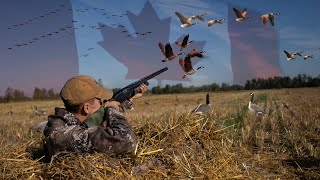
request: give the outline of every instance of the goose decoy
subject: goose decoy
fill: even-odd
[[[178,96],[176,94],[176,101],[179,102],[180,100]]]
[[[32,127],[32,129],[37,130],[35,131],[43,132],[48,122],[47,120],[45,121],[44,121],[40,123],[39,123]]]
[[[209,27],[215,24],[223,24],[223,21],[225,21],[225,19],[221,19],[217,20],[211,20],[207,22],[208,26]]]
[[[206,52],[204,51],[200,51],[196,49],[191,50],[188,54],[191,58],[196,57],[203,58],[204,57],[202,53]]]
[[[47,113],[45,110],[39,109],[38,108],[36,105],[34,105],[35,109],[35,113],[40,116],[42,115],[46,115]]]
[[[188,47],[190,44],[191,43],[194,41],[188,41],[189,37],[189,34],[187,34],[184,38],[182,42],[176,41],[175,43],[182,48],[179,50],[182,51],[182,49]]]
[[[182,79],[186,78],[187,75],[191,75],[193,74],[200,69],[205,68],[202,66],[198,67],[195,71],[195,68],[194,70],[192,66],[191,57],[188,55],[187,55],[184,60],[181,58],[179,59],[179,63],[181,67],[185,73],[182,77]]]
[[[314,55],[306,55],[302,57],[304,58],[302,59],[306,60],[310,58],[314,58]]]
[[[175,14],[179,17],[181,24],[180,26],[185,28],[198,24],[198,22],[194,23],[192,23],[192,20],[194,20],[190,17],[185,17],[181,14],[179,12],[175,12]]]
[[[13,111],[9,111],[5,113],[7,114],[5,115],[11,116],[9,115],[13,115]]]
[[[160,41],[158,44],[158,45],[166,59],[162,60],[162,62],[164,62],[172,60],[176,57],[177,57],[177,55],[174,54],[171,46],[170,43],[167,43],[164,47],[163,45]],[[179,52],[178,57],[180,55],[184,53],[180,53]]]
[[[284,51],[285,55],[286,53],[287,59],[288,61],[292,60],[296,58],[295,56],[297,55],[302,56],[301,53],[303,52],[298,52],[290,53],[285,50]]]
[[[246,8],[241,12],[235,8],[233,8],[234,11],[237,17],[235,20],[238,22],[242,22],[246,20],[246,19],[253,18],[251,17],[246,17],[247,12],[247,8]]]
[[[145,101],[143,102],[147,105],[151,105],[151,103],[147,101]]]
[[[274,25],[274,15],[278,15],[281,13],[267,13],[269,14],[265,14],[261,16],[261,17],[263,24],[266,24],[268,19],[273,27]]]
[[[202,115],[206,113],[210,113],[212,112],[212,108],[210,102],[210,95],[208,92],[206,95],[206,104],[200,104],[191,112]]]
[[[254,113],[256,115],[262,115],[264,113],[262,109],[262,108],[257,105],[253,103],[254,95],[254,94],[252,91],[250,94],[251,98],[248,105],[249,112]]]

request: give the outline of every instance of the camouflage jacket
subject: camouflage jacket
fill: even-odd
[[[44,132],[45,139],[44,140],[44,149],[48,157],[50,157],[58,152],[99,152],[115,154],[119,154],[130,153],[134,151],[136,144],[136,140],[133,132],[123,114],[112,107],[106,107],[105,110],[103,120],[100,126],[89,126],[84,122],[82,122],[75,118],[73,114],[61,108],[55,108],[55,115],[48,116],[48,122]]]

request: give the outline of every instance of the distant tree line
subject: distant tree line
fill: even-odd
[[[24,94],[24,91],[8,87],[5,92],[3,98],[1,95],[0,98],[0,102],[5,102],[20,101],[39,100],[43,100],[58,99],[59,97],[59,93],[55,93],[53,89],[53,88],[48,89],[48,90],[45,88],[41,88],[35,87],[32,97],[29,97]]]
[[[291,78],[287,76],[281,77],[276,77],[265,79],[259,79],[261,78],[256,79],[248,80],[245,85],[244,89],[248,90],[257,89],[271,89],[290,88],[310,87],[319,87],[320,85],[320,76],[316,77],[313,77],[305,75],[298,74],[295,78]]]
[[[214,83],[210,85],[205,85],[198,87],[191,86],[189,87],[183,87],[182,84],[172,85],[173,86],[167,85],[162,88],[158,86],[152,88],[151,93],[154,94],[165,94],[186,93],[201,92],[220,91],[243,90],[267,89],[293,88],[308,87],[320,87],[320,76],[314,77],[299,74],[295,77],[291,78],[287,76],[281,77],[272,77],[265,79],[260,78],[256,79],[247,80],[246,84],[244,86],[240,85],[230,85],[226,83],[222,83],[221,85]]]
[[[172,85],[167,85],[164,87],[155,86],[147,93],[152,94],[174,94],[183,93],[206,92],[224,91],[239,90],[244,90],[267,89],[294,88],[307,87],[320,87],[320,76],[314,77],[308,76],[304,74],[300,74],[295,77],[291,78],[287,76],[281,77],[272,77],[265,79],[260,79],[262,78],[248,80],[244,86],[240,85],[230,85],[226,83],[222,83],[221,85],[214,83],[210,85],[204,85],[199,87],[191,86],[187,87],[183,87],[182,84]],[[40,100],[59,99],[59,93],[55,93],[53,89],[39,88],[35,86],[32,97],[25,96],[24,92],[20,90],[8,87],[5,92],[4,97],[0,96],[0,102],[22,101],[35,100]],[[113,92],[119,91],[119,87],[113,90]],[[102,82],[99,78],[99,84],[100,82],[102,87]]]

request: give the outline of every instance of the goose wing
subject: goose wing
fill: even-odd
[[[199,52],[193,55],[197,56],[195,57],[203,58],[203,56],[201,52]]]
[[[274,16],[271,14],[269,14],[269,20],[272,26],[274,26]]]
[[[191,57],[187,55],[184,60],[184,62],[185,72],[189,72],[193,70],[194,71],[193,67],[192,66]]]
[[[253,111],[255,113],[263,113],[263,109],[257,105],[252,103],[251,103],[250,107],[249,107],[251,111]]]
[[[179,12],[175,12],[175,13],[179,18],[181,23],[183,24],[187,24],[188,23],[187,18],[186,18],[181,14]]]
[[[247,12],[247,8],[245,8],[242,12],[242,14],[241,12],[242,17],[246,17]]]
[[[181,57],[179,60],[179,63],[184,72],[186,72],[185,68],[185,64],[183,59]]]
[[[242,13],[238,10],[239,9],[233,8],[233,10],[238,18],[243,18]]]
[[[291,54],[284,50],[284,52],[289,59],[291,56]]]
[[[200,14],[202,15],[198,15],[195,17],[201,21],[205,22],[205,20],[202,16],[207,14]]]
[[[191,50],[188,54],[189,56],[194,57],[194,53],[195,55],[198,51],[195,49]]]
[[[184,38],[182,43],[182,47],[183,46],[187,45],[189,37],[189,34],[187,34]]]
[[[199,106],[198,111],[201,111],[203,113],[210,113],[211,111],[211,105],[209,104],[201,104],[203,105]]]
[[[167,43],[165,46],[165,56],[168,58],[172,57],[173,56],[174,56],[172,48],[170,44],[171,43]]]
[[[159,41],[158,45],[161,50],[161,52],[164,54],[162,55],[167,55],[165,53],[165,49],[164,45],[160,42]]]

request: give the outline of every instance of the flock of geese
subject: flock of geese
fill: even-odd
[[[185,16],[178,12],[175,12],[176,16],[178,16],[179,20],[180,20],[181,24],[180,26],[184,28],[190,27],[199,23],[200,22],[193,22],[193,20],[197,19],[203,22],[205,22],[205,19],[202,17],[207,15],[206,13],[202,14],[195,15],[189,16]],[[241,13],[237,8],[233,8],[233,10],[236,16],[235,21],[240,22],[244,22],[245,20],[253,18],[252,16],[246,16],[247,14],[247,8],[243,9]],[[261,16],[261,20],[263,24],[265,24],[269,21],[272,26],[276,25],[275,24],[275,16],[281,14],[277,12],[274,13],[270,13],[264,14]],[[225,19],[215,19],[207,21],[208,28],[209,27],[215,24],[223,24],[223,21],[227,20]]]
[[[33,24],[37,24],[37,21],[41,21],[46,20],[52,16],[56,15],[60,15],[68,11],[73,11],[85,15],[86,12],[91,13],[87,11],[93,10],[99,14],[104,18],[115,18],[113,17],[121,18],[129,15],[125,13],[116,14],[112,14],[106,13],[104,8],[93,8],[77,9],[67,8],[63,3],[58,7],[38,16],[32,17],[18,23],[13,24],[6,29],[13,31],[21,29],[28,25],[29,26]],[[93,29],[99,29],[105,27],[105,25],[101,25],[100,27],[96,25],[92,25],[78,24],[79,21],[73,20],[68,25],[62,26],[50,32],[39,34],[33,35],[30,39],[23,42],[18,43],[14,43],[11,47],[7,47],[8,50],[12,50],[17,48],[26,47],[34,44],[41,41],[41,40],[51,38],[55,36],[65,34],[69,35],[73,35],[73,30],[84,29],[86,28],[90,30]],[[144,36],[152,32],[135,32],[139,35]],[[123,25],[117,24],[110,24],[113,26],[124,27]],[[84,53],[79,57],[86,57],[90,54]],[[129,37],[132,35],[125,35]],[[124,33],[126,31],[121,31]]]
[[[204,57],[202,53],[206,52],[204,51],[200,51],[196,49],[193,49],[189,52],[188,52],[184,59],[180,58],[179,59],[179,64],[184,72],[184,74],[182,77],[182,79],[184,79],[188,76],[186,75],[191,75],[195,73],[198,70],[204,68],[203,66],[197,67],[199,68],[194,69],[192,65],[191,58],[198,57],[198,58],[202,58]],[[164,46],[160,41],[158,44],[158,45],[165,58],[162,60],[160,61],[165,62],[170,61],[183,54],[185,54],[185,52],[180,52],[178,55],[174,54],[171,46],[169,42]],[[187,34],[184,38],[182,42],[176,41],[175,43],[176,45],[181,47],[180,51],[189,46],[193,41],[189,41],[189,34]]]
[[[310,55],[302,55],[303,52],[295,52],[289,53],[288,51],[284,50],[285,55],[286,54],[288,62],[289,61],[293,60],[298,56],[299,56],[303,58],[305,60],[307,60],[315,57],[316,56],[312,54]]]
[[[168,43],[164,46],[160,41],[158,44],[162,52],[165,57],[162,62],[170,61],[183,54],[187,55],[183,58],[179,58],[179,64],[184,72],[182,79],[193,74],[197,71],[204,68],[203,66],[198,67],[194,69],[192,65],[191,59],[194,57],[204,58],[202,54],[204,51],[200,51],[195,49],[188,53],[181,52],[177,54],[177,55],[173,53],[170,43]],[[200,23],[198,22],[194,22],[196,19],[206,23],[204,16],[208,15],[206,13],[189,16],[185,16],[178,12],[175,12],[175,14],[179,19],[181,23],[180,27],[184,28],[188,28]],[[236,17],[234,20],[240,23],[253,17],[247,16],[247,8],[243,9],[241,13],[237,8],[232,8],[235,13]],[[281,13],[268,13],[261,16],[262,23],[265,24],[269,21],[273,27],[274,25],[274,16]],[[193,41],[189,41],[189,33],[184,38],[182,42],[175,41],[176,45],[181,47],[180,51],[189,46]],[[214,19],[207,21],[207,26],[210,27],[216,24],[222,24],[227,19]]]

